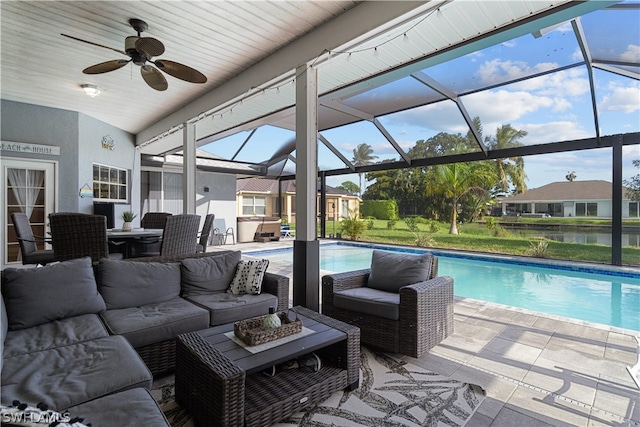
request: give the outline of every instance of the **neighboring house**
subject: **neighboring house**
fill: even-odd
[[[549,215],[557,217],[591,217],[610,218],[612,214],[612,183],[602,180],[590,180],[588,181],[576,181],[554,182],[512,197],[506,197],[502,199],[502,210],[508,215],[529,215],[534,216]],[[627,189],[623,187],[622,218],[638,218],[640,214],[638,202],[630,200]]]
[[[296,186],[293,180],[282,181],[280,191],[278,180],[262,178],[249,178],[247,179],[238,179],[236,183],[236,192],[238,211],[237,216],[279,216],[282,211],[282,220],[295,223],[295,208]],[[326,221],[338,221],[343,217],[348,216],[350,211],[359,214],[360,198],[330,186],[326,186]],[[317,202],[319,216],[320,214],[320,195],[318,191]],[[281,210],[278,205],[278,194],[282,195]]]

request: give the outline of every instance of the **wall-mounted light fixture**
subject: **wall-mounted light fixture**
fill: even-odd
[[[93,98],[97,97],[101,92],[100,88],[98,86],[90,84],[81,84],[81,87],[87,95]]]

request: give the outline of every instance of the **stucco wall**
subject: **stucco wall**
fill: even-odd
[[[133,135],[91,117],[76,112],[11,101],[1,100],[1,140],[6,141],[41,144],[60,147],[60,156],[14,153],[2,153],[7,157],[41,159],[58,161],[57,211],[73,211],[91,213],[93,198],[79,198],[79,190],[86,182],[92,188],[93,176],[92,166],[94,162],[132,170],[136,156]],[[114,151],[101,149],[101,140],[104,135],[110,135],[116,143]],[[134,205],[139,203],[139,185],[132,181]],[[129,205],[120,205],[116,208],[117,213],[129,208]]]

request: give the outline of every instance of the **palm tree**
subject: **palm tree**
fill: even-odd
[[[473,192],[482,193],[486,192],[487,183],[492,182],[496,177],[495,172],[490,165],[484,162],[476,162],[472,163],[455,163],[435,166],[434,181],[430,191],[442,194],[450,201],[451,215],[451,221],[449,234],[458,234],[457,225],[457,220],[458,206],[461,198],[466,195]]]
[[[497,189],[503,192],[507,192],[510,182],[514,185],[516,195],[528,190],[525,181],[527,177],[524,171],[524,159],[520,156],[513,157],[496,159],[493,161],[498,180]],[[497,128],[495,138],[489,139],[490,149],[494,150],[518,147],[525,145],[519,140],[528,134],[526,131],[513,128],[510,124],[506,124]]]
[[[356,167],[361,166],[365,166],[373,163],[374,159],[378,158],[378,156],[373,155],[373,150],[370,145],[365,143],[360,143],[353,151],[353,157],[352,162]],[[359,181],[360,196],[362,196],[363,190],[363,181],[362,183],[363,173],[359,171]]]

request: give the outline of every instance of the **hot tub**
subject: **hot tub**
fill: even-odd
[[[280,236],[280,217],[255,217],[237,217],[237,236],[238,242],[266,241],[275,240],[279,240]]]

